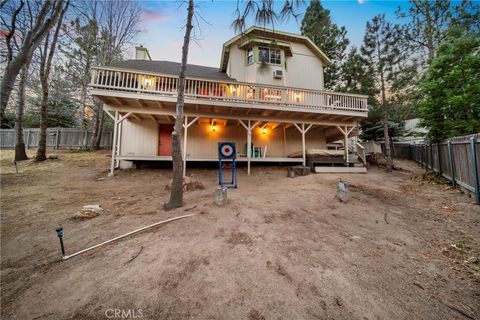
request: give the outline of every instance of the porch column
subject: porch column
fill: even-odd
[[[247,126],[242,120],[238,119],[239,123],[247,130],[247,175],[250,175],[250,169],[252,141],[252,129],[253,129],[261,122],[259,121],[255,122],[252,126],[251,124],[251,120],[248,120]]]
[[[112,144],[112,155],[110,173],[109,172],[108,176],[114,176],[115,163],[116,155],[116,149],[117,145],[116,140],[117,142],[118,118],[118,111],[115,111],[114,118],[114,130]]]
[[[346,127],[342,128],[338,125],[336,126],[339,130],[344,136],[344,151],[345,155],[344,156],[346,163],[347,167],[349,164],[348,143],[348,138],[349,134],[353,131],[354,127],[353,125],[349,130],[347,125]]]
[[[193,124],[200,118],[198,117],[194,118],[189,124],[188,120],[188,116],[185,116],[184,119],[184,123],[183,125],[184,129],[184,133],[183,152],[183,177],[187,176],[186,175],[186,167],[187,159],[186,161],[187,151],[187,136],[188,128]]]
[[[297,125],[299,124],[294,123],[295,127],[299,130],[302,135],[302,148],[303,162],[303,166],[306,166],[306,144],[305,135],[308,131],[313,125],[314,124],[310,124],[305,130],[305,123],[303,123],[302,122],[301,127]]]
[[[346,134],[344,135],[345,155],[347,166],[349,166],[349,157],[348,146],[349,148],[348,143],[348,134]],[[347,126],[345,126],[345,132],[347,132]]]
[[[121,141],[121,137],[119,137],[119,127],[123,121],[123,120],[127,119],[131,114],[132,116],[132,112],[128,112],[128,113],[121,117],[119,117],[119,112],[115,110],[115,113],[113,117],[107,110],[107,114],[114,120],[114,131],[112,145],[112,158],[110,172],[107,176],[114,176],[115,162],[116,164],[117,157],[115,156],[119,155],[119,145]]]

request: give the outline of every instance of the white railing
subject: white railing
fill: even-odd
[[[324,110],[358,112],[365,116],[367,112],[367,96],[287,87],[274,86],[249,83],[215,81],[190,78],[186,78],[185,97],[193,99],[205,99],[213,101],[236,103],[262,104],[271,106],[301,108],[313,111]],[[90,86],[95,89],[116,90],[176,97],[179,78],[175,76],[104,67],[94,67]]]

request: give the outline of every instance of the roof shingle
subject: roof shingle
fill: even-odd
[[[116,62],[110,65],[112,67],[149,72],[166,74],[179,76],[181,64],[176,62],[167,61],[131,60],[122,61]],[[236,81],[225,74],[227,73],[220,72],[218,68],[187,64],[186,75],[188,77],[196,77],[209,80],[222,81]]]

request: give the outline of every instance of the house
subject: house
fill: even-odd
[[[182,150],[185,169],[188,162],[199,161],[217,161],[217,143],[221,141],[234,141],[237,146],[237,161],[246,161],[249,175],[251,162],[275,162],[305,164],[310,150],[327,150],[327,143],[339,140],[348,143],[349,138],[358,134],[357,123],[360,119],[367,117],[367,96],[332,92],[324,90],[323,73],[331,61],[314,43],[304,36],[256,27],[252,27],[224,43],[219,68],[194,65],[188,65],[186,75],[183,141]],[[175,117],[175,109],[180,64],[175,62],[151,60],[147,48],[137,47],[135,60],[122,61],[109,66],[94,67],[90,86],[92,94],[104,102],[104,110],[115,120],[111,175],[120,163],[140,161],[171,161],[171,134]],[[341,156],[346,166],[350,164],[348,148],[343,149]]]

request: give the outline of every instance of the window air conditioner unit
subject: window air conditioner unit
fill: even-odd
[[[273,77],[276,79],[282,79],[283,75],[283,70],[275,70],[273,73]]]

